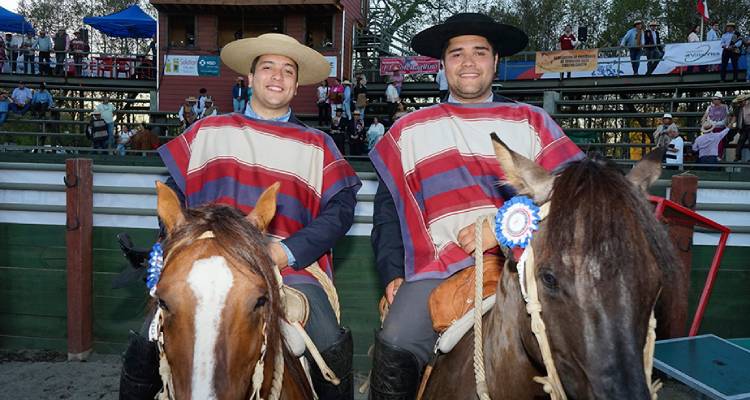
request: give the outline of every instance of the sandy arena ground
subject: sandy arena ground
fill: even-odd
[[[116,400],[118,396],[120,357],[116,355],[93,354],[87,362],[67,362],[65,355],[53,352],[35,351],[20,351],[16,352],[0,351],[0,400],[24,400],[91,399]],[[659,400],[696,400],[706,398],[691,392],[688,388],[671,380],[659,394]],[[367,396],[357,394],[354,398],[364,400]]]

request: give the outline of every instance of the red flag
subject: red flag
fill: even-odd
[[[697,3],[697,13],[701,15],[703,19],[703,20],[708,21],[709,19],[709,12],[708,7],[707,0],[698,0]]]

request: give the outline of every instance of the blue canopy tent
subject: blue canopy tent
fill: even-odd
[[[24,17],[18,14],[12,12],[0,6],[0,32],[5,32],[22,33],[30,32],[35,33],[33,28],[30,23],[26,21]]]
[[[133,5],[119,12],[105,16],[97,17],[84,17],[83,22],[109,36],[124,38],[151,38],[156,35],[157,21],[147,14],[137,5]]]

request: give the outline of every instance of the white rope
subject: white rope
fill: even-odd
[[[473,329],[474,337],[474,356],[473,361],[477,396],[482,400],[490,400],[488,385],[487,385],[484,365],[483,348],[482,317],[483,287],[483,256],[482,233],[483,225],[486,220],[492,228],[494,220],[492,216],[480,216],[475,225],[475,286],[474,309],[474,325]]]

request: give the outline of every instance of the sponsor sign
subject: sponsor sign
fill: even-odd
[[[165,58],[165,75],[180,76],[220,76],[220,58],[217,56],[201,56],[179,55],[167,55]]]
[[[412,56],[408,57],[380,57],[380,76],[392,75],[394,70],[398,67],[403,75],[412,74],[436,74],[439,70],[440,61],[439,60],[424,56]]]
[[[540,74],[548,72],[555,72],[592,71],[597,68],[598,60],[598,49],[587,49],[585,50],[564,50],[560,51],[536,52],[535,73]]]
[[[337,63],[338,57],[336,56],[324,56],[327,61],[328,61],[330,66],[329,77],[335,77],[339,76],[337,74],[338,70]]]

